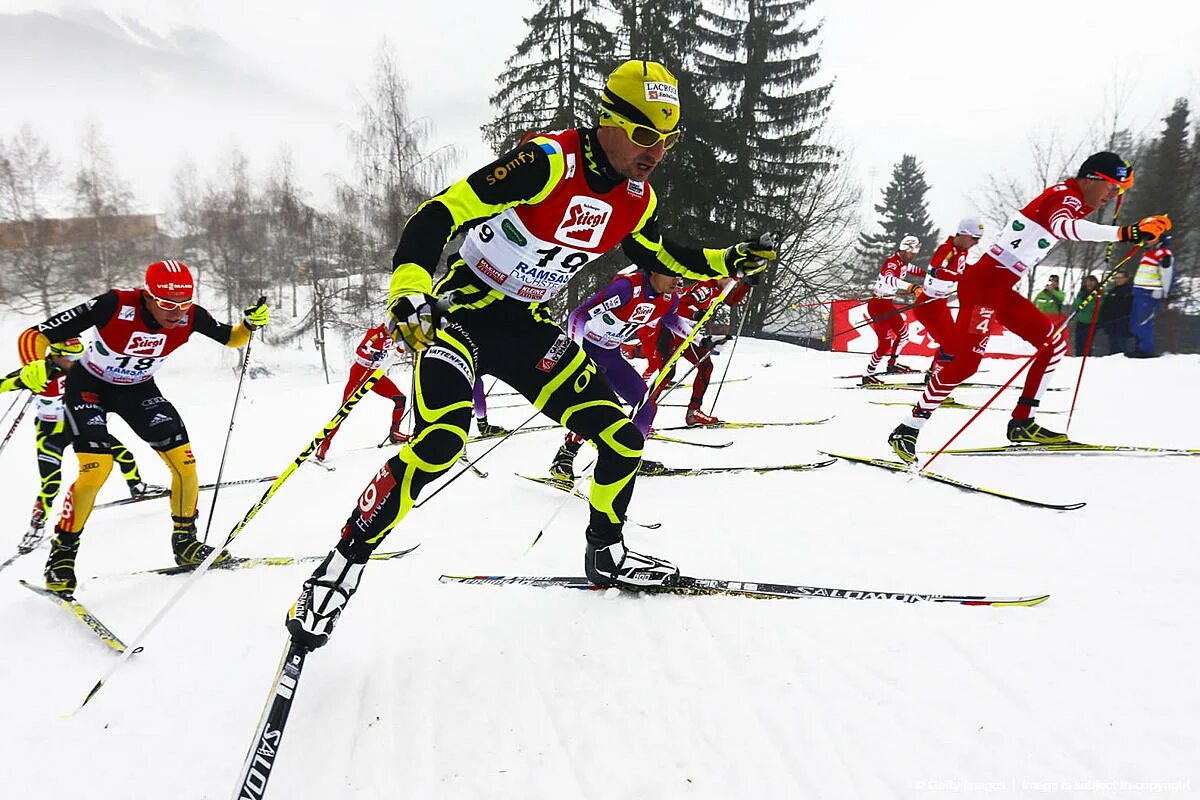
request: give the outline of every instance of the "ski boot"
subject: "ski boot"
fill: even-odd
[[[127,482],[130,498],[137,500],[167,494],[168,490],[166,487],[150,484],[140,480]]]
[[[1025,419],[1010,419],[1007,428],[1007,437],[1010,442],[1019,443],[1052,444],[1065,444],[1071,442],[1067,435],[1051,431],[1036,424],[1032,418]]]
[[[493,437],[505,435],[509,432],[507,428],[497,425],[490,424],[485,416],[477,419],[478,437]]]
[[[887,374],[910,374],[917,373],[918,370],[899,363],[894,361],[888,363],[886,371]]]
[[[178,566],[197,566],[207,559],[216,549],[199,541],[197,537],[196,516],[184,517],[172,516],[174,527],[171,539],[171,543],[175,561]],[[231,555],[223,549],[213,563],[215,565],[230,561]]]
[[[293,640],[311,649],[319,648],[326,643],[343,609],[356,590],[365,564],[351,561],[342,553],[339,547],[335,547],[303,585],[300,595],[286,615],[285,626]]]
[[[559,485],[566,489],[574,487],[575,476],[573,472],[573,462],[582,445],[582,439],[578,439],[572,433],[568,437],[556,452],[549,471],[550,477]]]
[[[661,462],[643,458],[638,467],[637,474],[642,475],[655,475],[664,473],[666,469],[665,465]]]
[[[867,373],[862,376],[860,383],[861,386],[883,385],[884,381],[876,375],[872,373]]]
[[[888,438],[888,443],[898,458],[907,464],[913,464],[916,459],[916,443],[919,432],[916,428],[902,423],[892,431]]]
[[[693,406],[689,406],[685,414],[685,425],[689,427],[698,427],[718,425],[721,424],[721,420],[712,415],[704,413],[699,407]]]
[[[589,540],[585,556],[585,573],[590,582],[597,586],[639,589],[672,586],[678,582],[679,570],[677,566],[665,560],[626,549],[621,541],[602,547],[597,547]]]
[[[41,531],[44,527],[47,515],[47,510],[39,498],[35,503],[31,512],[30,525],[31,530],[36,530]]]
[[[80,535],[56,528],[54,537],[51,541],[51,548],[44,571],[45,585],[48,590],[68,597],[72,595],[76,588],[77,582],[75,571],[75,561],[79,547]]]

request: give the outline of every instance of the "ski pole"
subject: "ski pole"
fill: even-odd
[[[474,459],[466,463],[464,467],[435,490],[413,506],[414,510],[421,507],[467,472],[494,450],[535,419],[543,412],[539,409],[518,426],[510,430],[488,449]]]
[[[12,401],[9,406],[1,416],[0,414],[0,424],[8,419],[9,415],[22,399],[21,392],[16,392]]]
[[[219,464],[217,476],[204,533],[203,542],[207,544],[209,533],[212,525],[225,466],[245,377],[249,367],[250,358],[253,339],[253,330],[245,346],[228,428]],[[266,296],[260,296],[256,306],[262,306],[266,301]]]
[[[1026,359],[1015,373],[960,427],[958,431],[937,450],[918,470],[923,472],[1001,395],[1033,362],[1042,350],[1039,346],[1033,354]],[[1099,295],[1104,286],[1141,247],[1140,243],[1134,245],[1120,262],[1108,272],[1098,286],[1079,306],[1082,307]],[[1048,341],[1052,341],[1062,334],[1071,321],[1079,313],[1077,308],[1053,331]]]
[[[715,408],[725,381],[727,377],[741,334],[743,328],[749,313],[749,302],[744,309],[737,329],[733,338],[733,342],[723,375],[718,383],[718,387],[709,411],[710,415],[715,415]]]
[[[94,685],[75,711],[79,711],[91,701],[135,651],[140,650],[146,637],[161,621],[169,611],[209,568],[224,549],[238,536],[241,531],[287,480],[319,446],[346,418],[362,398],[384,374],[383,369],[374,369],[351,396],[347,398],[318,435],[314,437],[286,469],[274,480],[261,497],[227,535],[224,544],[219,548],[214,548],[207,558],[189,575],[187,579],[141,631],[133,643]]]
[[[15,433],[33,400],[35,395],[30,391],[25,399],[8,432],[0,443],[0,453],[2,453],[8,443]]]

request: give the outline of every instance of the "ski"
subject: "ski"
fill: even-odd
[[[563,492],[567,492],[588,503],[588,497],[573,486],[568,486],[560,480],[545,476],[535,476],[516,473],[521,478],[550,487]],[[624,523],[649,530],[656,530],[661,528],[662,523],[658,522],[650,523],[643,523],[627,518]]]
[[[673,382],[667,383],[665,381],[663,386],[664,390],[678,388],[689,388],[693,386],[693,381],[677,385]],[[498,397],[520,395],[521,392],[511,391],[491,393],[488,397]],[[724,384],[747,381],[753,376],[740,377],[730,378],[723,381]],[[644,378],[648,383],[650,378]],[[717,382],[715,382],[709,385],[716,385]]]
[[[480,469],[472,462],[468,460],[465,449],[461,453],[459,460],[462,463],[479,478],[487,478],[489,473]]]
[[[952,595],[866,590],[716,579],[681,576],[674,586],[656,587],[628,591],[636,593],[690,595],[723,595],[762,599],[814,598],[869,600],[891,600],[906,603],[928,602],[949,603],[973,606],[1035,606],[1049,599],[1049,594],[1022,596]],[[447,583],[497,585],[519,585],[543,588],[552,587],[592,591],[608,588],[592,585],[586,577],[464,576],[441,575],[440,582]]]
[[[36,594],[43,596],[65,609],[76,619],[81,623],[104,644],[117,653],[122,653],[126,652],[126,646],[117,635],[106,626],[79,601],[71,595],[57,593],[49,590],[44,587],[33,585],[20,578],[19,583]]]
[[[4,562],[0,564],[0,571],[4,570],[19,558],[31,552],[39,547],[45,540],[45,527],[39,527],[31,526],[24,536],[19,544],[16,552]]]
[[[650,439],[665,442],[711,449],[722,449],[732,446],[733,442],[715,443],[696,442],[663,435],[655,432],[649,436]]]
[[[719,429],[746,429],[770,427],[787,427],[821,425],[834,418],[830,416],[825,418],[810,420],[754,422],[723,421],[708,425],[686,426],[688,425],[665,427],[656,430],[663,431]]]
[[[962,403],[955,401],[943,401],[939,408],[946,409],[975,410],[979,410],[981,406]],[[888,406],[902,406],[911,407],[914,403],[907,401],[868,401],[870,404]],[[990,406],[986,410],[1010,412],[1014,410],[1012,407]],[[1045,414],[1060,414],[1067,413],[1064,411],[1046,410],[1039,408],[1037,413],[1040,415]]]
[[[980,493],[1034,507],[1066,511],[1079,509],[1085,506],[1087,502],[1081,502],[1066,504],[1058,504],[1030,499],[980,486],[971,484],[943,475],[926,471],[916,471],[915,466],[896,461],[835,453],[825,453],[850,462],[864,464],[927,479],[966,491]]]
[[[234,558],[228,561],[212,565],[209,570],[234,570],[270,566],[287,566],[302,563],[318,562],[325,558],[325,554],[294,557],[290,556]],[[195,570],[195,564],[134,571],[131,575],[153,574],[166,575],[186,574]],[[418,548],[419,544],[403,550],[373,553],[368,557],[372,560],[389,560],[402,558],[410,554]]]
[[[836,463],[836,457],[823,461],[812,463],[802,463],[783,465],[757,466],[729,466],[686,468],[666,468],[650,472],[638,472],[639,477],[688,477],[727,473],[746,472],[753,472],[759,474],[778,471],[808,471],[823,468]]]
[[[481,434],[469,437],[467,443],[483,441],[509,435],[517,435],[548,430],[561,427],[557,425],[551,424],[521,428],[511,431],[507,431],[503,433],[497,433]]]
[[[924,391],[925,382],[897,382],[895,383],[865,384],[857,384],[849,386],[836,387],[836,388],[852,390],[856,389],[883,390],[894,389],[912,391]],[[965,382],[954,386],[954,390],[961,388],[984,388],[997,389],[1001,388],[1001,384]],[[1050,387],[1045,391],[1067,391],[1069,387]],[[1013,385],[1006,388],[1013,389],[1019,389],[1023,387]]]
[[[1055,453],[1076,454],[1127,454],[1151,456],[1189,456],[1200,455],[1200,449],[1186,449],[1116,445],[1097,445],[1071,441],[1067,443],[1055,444],[1011,444],[1002,446],[975,448],[951,449],[942,452],[949,455],[993,455],[1016,454],[1051,454]]]
[[[158,492],[148,493],[138,497],[132,497],[96,504],[92,510],[132,504],[145,501],[168,497],[170,493],[169,489]],[[270,482],[276,480],[277,476],[265,476],[258,478],[253,478],[222,482],[220,487],[225,488],[232,486],[255,484],[265,482]],[[208,483],[198,486],[200,491],[210,491],[217,487],[215,483]]]
[[[286,724],[308,651],[303,646],[289,639],[272,684],[271,691],[255,732],[243,765],[235,795],[236,800],[261,800],[265,795],[268,783],[281,745]]]

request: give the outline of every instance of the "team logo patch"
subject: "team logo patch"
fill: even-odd
[[[467,361],[458,353],[443,346],[426,349],[422,357],[426,359],[433,359],[449,364],[462,374],[469,384],[474,382],[473,370]]]
[[[545,354],[540,360],[536,369],[545,373],[550,373],[558,363],[567,350],[570,342],[569,338],[563,334],[559,334],[557,338]]]
[[[481,258],[475,265],[475,270],[481,275],[493,281],[498,284],[503,284],[508,276],[504,273],[492,265],[487,259]]]
[[[81,398],[84,403],[94,404],[98,404],[99,398],[97,393],[90,392],[81,392]]]
[[[575,196],[571,200],[555,233],[555,239],[561,242],[583,248],[594,248],[599,244],[613,212],[612,206],[603,200],[585,196]]]
[[[645,193],[645,187],[644,182],[640,181],[629,180],[627,183],[627,191],[630,195],[638,197],[643,197]]]
[[[122,321],[132,321],[135,319],[136,311],[133,306],[122,305],[118,313],[118,319]]]
[[[148,424],[149,427],[152,427],[171,422],[171,418],[161,413],[156,413]]]
[[[546,288],[530,286],[523,286],[517,293],[519,297],[534,300],[540,300],[548,293]]]
[[[646,81],[643,83],[646,101],[656,102],[679,106],[678,88],[670,83],[657,81]]]
[[[634,323],[643,323],[651,317],[655,309],[655,303],[641,303],[634,309],[629,318],[629,322]]]
[[[150,356],[158,356],[162,354],[167,338],[165,333],[136,332],[131,335],[124,352],[129,355]]]

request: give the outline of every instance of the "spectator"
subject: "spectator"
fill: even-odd
[[[1163,235],[1157,239],[1147,244],[1133,282],[1131,321],[1131,332],[1134,338],[1132,357],[1145,358],[1157,356],[1154,345],[1154,318],[1159,310],[1165,311],[1173,277],[1174,256],[1170,248],[1171,235]]]
[[[1049,316],[1054,317],[1062,315],[1065,301],[1065,293],[1059,288],[1059,275],[1051,275],[1046,285],[1040,293],[1032,300],[1038,309]]]
[[[1072,304],[1072,309],[1076,312],[1074,335],[1074,355],[1091,355],[1088,340],[1092,327],[1092,323],[1101,300],[1100,293],[1091,298],[1091,294],[1099,288],[1099,281],[1093,274],[1085,276],[1084,281]]]
[[[1117,272],[1113,278],[1113,285],[1106,290],[1099,312],[1098,325],[1103,328],[1109,345],[1109,354],[1124,354],[1130,335],[1130,316],[1132,308],[1132,290],[1127,273],[1122,270]]]

